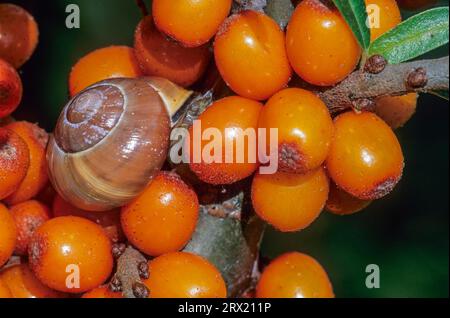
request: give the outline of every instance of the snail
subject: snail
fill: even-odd
[[[193,93],[184,89],[165,79],[155,77],[134,79],[126,78],[108,79],[90,86],[71,99],[64,108],[58,120],[54,133],[50,139],[47,151],[47,157],[50,179],[57,192],[67,201],[79,208],[91,211],[107,211],[124,205],[141,193],[164,164],[168,150],[171,127],[175,125],[179,118],[179,114]]]

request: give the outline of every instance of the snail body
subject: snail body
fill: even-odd
[[[171,117],[190,95],[191,93],[166,80],[157,78],[142,78],[140,79],[110,79],[94,84],[78,94],[66,105],[61,114],[54,133],[49,142],[47,153],[50,178],[55,189],[65,200],[82,209],[92,211],[107,211],[124,205],[141,193],[163,165],[167,155],[171,128]]]

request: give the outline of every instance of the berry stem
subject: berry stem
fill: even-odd
[[[428,60],[421,60],[394,65],[387,65],[379,74],[373,74],[359,70],[353,73],[346,79],[332,88],[324,89],[313,88],[318,94],[329,108],[331,113],[336,113],[351,107],[357,100],[369,100],[384,96],[397,96],[412,92],[428,93],[439,90],[449,90],[449,56],[443,58]],[[415,80],[412,84],[411,79],[417,79],[418,76],[411,76],[412,72],[417,73],[417,70],[421,70],[421,85],[418,85]],[[423,78],[426,73],[426,80]]]
[[[136,0],[136,3],[139,8],[141,12],[143,17],[147,16],[148,14],[149,16],[149,11],[146,5],[143,0]]]

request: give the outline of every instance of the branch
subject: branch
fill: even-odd
[[[375,99],[382,96],[394,96],[403,95],[410,92],[418,92],[427,93],[438,90],[449,90],[449,56],[431,60],[422,60],[394,65],[387,65],[379,74],[373,74],[359,70],[353,73],[346,79],[334,87],[326,89],[316,90],[331,112],[335,113],[346,109],[352,107],[359,109],[369,108]]]

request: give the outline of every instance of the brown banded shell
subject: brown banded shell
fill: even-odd
[[[169,112],[173,112],[173,105],[168,106],[163,99],[165,81],[159,80],[163,87],[157,91],[149,79],[109,79],[90,86],[72,99],[64,108],[57,124],[54,134],[49,143],[47,154],[50,178],[57,192],[65,199],[77,207],[92,211],[106,211],[124,205],[141,193],[163,165],[168,151],[171,122]],[[185,96],[178,107],[186,100],[191,93],[181,89],[178,93]],[[179,99],[176,93],[172,92],[173,96],[164,98],[171,100]]]

